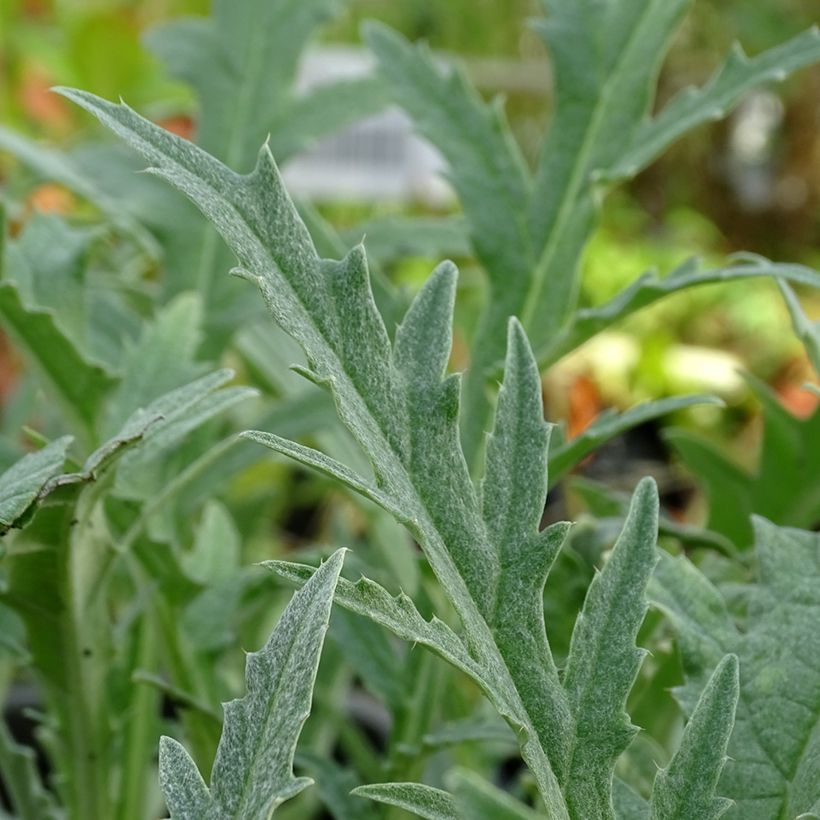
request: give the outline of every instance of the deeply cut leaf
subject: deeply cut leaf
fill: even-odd
[[[344,558],[344,550],[339,550],[319,568],[312,579],[294,594],[267,643],[262,649],[247,656],[246,678],[247,692],[245,697],[225,704],[225,722],[212,773],[210,789],[206,787],[195,765],[182,746],[170,738],[163,738],[160,750],[160,781],[173,820],[267,820],[279,804],[301,792],[312,780],[294,777],[292,769],[296,744],[304,722],[310,711],[312,692],[334,592]]]

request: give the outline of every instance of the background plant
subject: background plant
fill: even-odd
[[[543,582],[561,544],[564,527],[540,530],[546,484],[547,443],[537,370],[524,334],[515,322],[494,356],[474,357],[472,381],[484,391],[506,348],[503,388],[484,459],[479,447],[470,460],[483,483],[470,476],[458,441],[458,378],[442,379],[450,353],[454,269],[446,264],[417,296],[391,342],[388,322],[402,313],[401,300],[381,281],[374,293],[387,322],[373,304],[365,258],[358,248],[338,262],[322,259],[340,245],[309,210],[313,239],[284,192],[272,162],[263,151],[256,172],[244,178],[124,109],[83,96],[78,98],[144,152],[209,214],[242,264],[245,277],[259,283],[274,315],[307,351],[307,360],[297,370],[311,381],[330,388],[343,421],[367,458],[341,433],[312,386],[293,388],[275,363],[298,357],[261,324],[242,334],[235,345],[248,374],[287,403],[270,408],[260,427],[281,424],[289,435],[318,429],[321,448],[335,458],[267,433],[256,439],[341,480],[405,525],[432,564],[440,586],[433,583],[388,518],[363,507],[377,537],[375,551],[362,539],[360,567],[379,579],[338,583],[336,601],[397,633],[399,637],[431,647],[460,671],[451,672],[420,651],[408,652],[389,641],[380,629],[340,613],[333,617],[337,641],[353,663],[345,666],[330,645],[317,685],[317,719],[302,741],[309,750],[299,762],[315,774],[325,803],[339,816],[366,811],[361,798],[347,793],[378,770],[392,785],[376,784],[356,792],[421,812],[422,816],[527,816],[527,807],[483,780],[517,736],[538,790],[525,777],[512,788],[537,809],[554,816],[715,816],[728,806],[713,797],[739,691],[744,709],[761,696],[756,678],[744,678],[744,662],[753,670],[755,653],[770,656],[787,627],[754,631],[755,638],[745,645],[725,626],[703,629],[714,644],[709,650],[683,653],[694,687],[683,699],[691,719],[675,759],[668,759],[675,718],[656,733],[668,743],[654,759],[668,765],[653,787],[641,762],[640,741],[622,754],[632,735],[622,710],[639,666],[634,643],[646,609],[643,589],[655,558],[655,516],[651,485],[641,485],[613,553],[605,560],[604,549],[612,542],[604,526],[564,547],[555,574],[567,573],[567,557],[585,556],[570,574],[581,599],[590,565],[602,559],[604,568],[573,627],[577,607],[572,595],[555,587],[547,611],[559,609],[547,646],[543,629]],[[260,816],[297,790],[290,781],[290,755],[302,720],[283,700],[270,715],[288,727],[288,743],[254,745],[260,739],[237,728],[243,715],[265,708],[257,676],[270,677],[277,648],[293,639],[294,611],[310,609],[313,626],[300,639],[312,647],[304,673],[308,690],[340,556],[328,564],[312,587],[313,607],[304,595],[284,617],[266,649],[249,664],[248,695],[242,706],[228,707],[239,722],[226,721],[223,756],[209,779],[220,713],[214,709],[226,692],[238,695],[242,682],[213,680],[215,660],[234,639],[212,626],[229,622],[252,625],[258,646],[270,591],[260,577],[237,570],[237,540],[230,517],[220,505],[209,504],[203,513],[193,550],[184,514],[213,491],[215,474],[223,476],[253,463],[251,446],[214,448],[204,432],[154,499],[163,426],[180,399],[175,387],[156,407],[142,396],[132,407],[146,406],[76,469],[64,470],[65,440],[26,459],[6,479],[16,487],[21,475],[30,479],[27,494],[11,499],[6,525],[28,524],[12,543],[10,599],[28,617],[30,635],[46,631],[26,609],[39,592],[39,573],[58,544],[58,565],[67,568],[56,583],[66,600],[82,604],[61,650],[78,672],[70,685],[55,684],[55,713],[65,726],[84,714],[87,725],[72,735],[116,752],[109,719],[70,709],[93,691],[109,697],[115,715],[124,689],[141,705],[124,714],[156,714],[158,685],[182,716],[187,742],[211,788],[209,793],[178,745],[165,741],[161,775],[169,806],[179,816],[245,810],[241,800],[258,800]],[[553,343],[553,356],[645,302],[685,284],[739,275],[775,275],[816,283],[813,270],[753,259],[720,271],[702,273],[687,265],[668,280],[643,281],[599,310],[573,311]],[[93,685],[97,675],[78,636],[105,626],[107,615],[85,601],[88,545],[99,541],[115,610],[123,612],[121,678]],[[371,35],[388,75],[395,57],[384,58],[385,49],[396,48],[409,69],[401,82],[420,76],[449,103],[462,104],[477,125],[470,135],[497,139],[514,160],[516,151],[496,118],[463,83],[449,84],[427,58],[420,58],[388,34]],[[811,741],[781,752],[779,738],[757,750],[770,757],[774,778],[760,817],[816,809],[806,761],[812,756]],[[386,752],[380,753],[357,727],[342,727],[330,715],[353,674],[393,710],[394,723]],[[69,326],[72,317],[24,261],[43,240],[23,235],[9,246],[15,290],[29,300],[28,316],[16,325],[24,346],[31,315],[43,315],[43,328]],[[556,436],[552,453],[553,482],[599,442],[639,420],[692,400],[650,406],[606,418],[571,443]],[[104,440],[109,403],[70,395],[75,385],[62,368],[43,368],[84,439],[85,453]],[[107,817],[113,791],[102,779],[111,772],[78,759],[67,763],[69,811]],[[160,660],[140,666],[135,687],[128,644],[139,628],[151,635],[148,596],[157,591],[165,599]],[[137,735],[121,765],[132,798],[126,810],[139,817],[141,790],[151,767],[150,733],[145,723],[133,721]],[[776,534],[762,526],[761,555],[775,540],[794,558],[772,567],[766,577],[773,588],[812,551],[812,536]],[[744,602],[763,612],[771,601],[749,581],[747,567],[730,563],[719,565],[733,583],[727,618],[736,617]],[[413,783],[424,778],[426,756],[442,750],[474,769],[455,770],[446,778],[450,794]],[[649,662],[632,692],[631,713],[645,711],[675,663]],[[196,313],[196,297],[176,296],[151,324],[155,336],[180,330],[182,319]],[[781,666],[784,700],[796,696],[812,715],[812,676],[797,674],[787,653]],[[155,234],[141,233],[141,219],[118,225],[126,236],[125,258],[144,259]],[[753,779],[743,767],[730,766],[717,792],[744,802]],[[726,545],[726,533],[696,533],[662,520],[662,528],[691,547]],[[212,322],[205,333],[213,348],[199,346],[199,357],[217,355],[222,317],[213,304],[202,311]],[[102,329],[76,321],[62,350],[71,352],[74,338],[96,338],[95,345],[109,353]],[[793,616],[804,605],[800,594],[778,624],[798,624],[789,634],[799,646],[810,624]],[[272,776],[243,763],[257,748],[279,756]],[[509,734],[479,704],[464,672],[515,729]],[[280,562],[270,566],[293,582],[304,583],[312,569]],[[78,168],[61,157],[21,151],[40,164],[47,155],[67,181]],[[102,538],[73,534],[71,520],[104,522]],[[134,362],[136,381],[150,345],[118,345]],[[433,727],[436,712],[454,708],[465,720],[452,726]],[[17,804],[45,799],[35,779],[28,781]],[[476,739],[495,741],[499,752],[477,754],[462,744]],[[517,299],[534,286],[527,271],[509,288]],[[800,715],[780,720],[797,738],[808,724]],[[646,640],[659,640],[663,627],[654,615],[644,626]],[[207,24],[176,27],[176,36],[206,36]],[[156,347],[159,371],[180,340]],[[243,317],[256,315],[245,296],[231,296]],[[15,771],[25,770],[24,754],[7,743]],[[658,592],[655,599],[679,626],[682,618]],[[311,814],[310,791],[290,811]],[[330,759],[335,748],[351,765],[345,773]],[[215,238],[191,245],[226,254]],[[192,216],[190,236],[207,236],[202,222]],[[610,794],[612,767],[619,756],[621,777]],[[401,584],[416,602],[387,592]],[[108,570],[112,546],[123,558]],[[607,628],[614,615],[622,628],[613,635]],[[39,674],[48,681],[48,660],[39,662]],[[477,177],[496,186],[504,175]],[[497,240],[499,254],[518,252]],[[122,394],[139,392],[123,378]],[[246,394],[222,394],[226,405]],[[46,350],[63,340],[53,331]],[[734,652],[742,661],[739,689]],[[105,206],[95,185],[87,193]],[[359,540],[348,526],[338,534]],[[611,728],[609,743],[595,734]]]

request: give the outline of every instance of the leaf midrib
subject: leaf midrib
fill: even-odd
[[[509,689],[514,696],[512,718],[525,727],[529,740],[539,754],[538,759],[543,768],[543,775],[534,772],[539,786],[543,785],[545,801],[561,810],[566,806],[546,751],[540,744],[533,722],[523,703],[512,675],[492,636],[492,632],[480,612],[425,504],[390,441],[334,349],[316,323],[282,268],[276,263],[262,238],[247,220],[238,206],[226,198],[210,179],[199,174],[194,156],[179,158],[153,144],[150,137],[142,135],[128,123],[128,115],[123,119],[110,113],[106,105],[119,112],[119,107],[80,92],[71,92],[67,95],[101,117],[116,124],[115,131],[128,133],[132,144],[154,165],[158,174],[177,187],[182,184],[173,179],[174,173],[198,184],[199,190],[222,202],[241,222],[247,235],[254,240],[262,258],[267,260],[272,271],[281,270],[282,274],[277,283],[286,288],[302,314],[301,321],[312,330],[353,396],[365,408],[372,423],[372,431],[379,436],[383,452],[391,457],[393,470],[401,480],[400,488],[406,492],[424,522],[408,517],[403,523],[420,535],[424,535],[428,547],[427,556],[436,576],[448,580],[442,586],[475,645],[479,645],[488,655],[487,659],[503,673],[504,679],[499,681],[496,675],[483,679],[491,684],[500,703],[510,703],[505,691]],[[270,285],[270,280],[250,270],[252,280]],[[275,164],[269,149],[265,146],[262,154],[275,171]],[[219,164],[237,181],[250,179]],[[568,818],[565,810],[559,817]],[[319,259],[314,248],[312,255]]]

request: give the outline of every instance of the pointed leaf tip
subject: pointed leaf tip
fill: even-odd
[[[447,367],[452,343],[452,320],[458,271],[452,262],[445,261],[438,265],[414,299],[396,333],[394,352],[394,359],[397,367],[415,388],[424,391],[440,383]]]

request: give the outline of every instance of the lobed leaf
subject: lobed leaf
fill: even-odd
[[[339,550],[318,569],[312,579],[294,595],[263,649],[247,655],[246,677],[247,693],[245,697],[225,704],[225,722],[212,772],[210,789],[206,787],[193,762],[180,744],[164,737],[160,749],[160,780],[173,820],[223,820],[230,817],[245,820],[267,820],[279,804],[301,792],[312,780],[294,777],[292,769],[296,744],[304,722],[310,711],[312,692],[335,589],[344,557],[344,550]]]
[[[340,417],[369,460],[376,481],[372,485],[323,455],[267,436],[265,442],[339,478],[391,509],[417,540],[460,619],[464,642],[437,621],[425,622],[405,598],[392,599],[370,582],[339,586],[340,600],[414,641],[418,636],[473,677],[515,731],[551,819],[568,820],[571,810],[587,817],[611,817],[609,793],[614,761],[633,733],[622,710],[641,657],[633,642],[644,613],[644,586],[654,560],[657,520],[655,493],[646,483],[639,488],[626,527],[577,624],[563,690],[551,657],[543,622],[543,583],[566,530],[563,525],[538,532],[546,489],[546,438],[537,368],[522,329],[511,323],[504,394],[488,456],[484,506],[467,468],[459,438],[459,379],[444,375],[450,351],[455,268],[442,264],[415,298],[391,342],[373,301],[363,249],[355,248],[342,261],[321,260],[285,191],[269,152],[264,148],[252,175],[239,176],[197,148],[143,120],[124,105],[112,105],[85,93],[64,91],[148,157],[155,172],[181,189],[211,218],[239,259],[238,273],[258,285],[274,318],[305,350],[308,365],[303,374],[332,393]]]
[[[814,533],[776,526],[761,518],[755,518],[755,538],[759,567],[759,581],[747,590],[748,616],[738,629],[720,592],[686,559],[663,556],[649,590],[652,602],[670,618],[677,630],[687,684],[677,693],[686,711],[693,714],[698,690],[703,690],[708,673],[727,653],[736,654],[740,662],[740,690],[734,729],[728,748],[729,757],[718,786],[718,793],[735,801],[724,817],[740,820],[762,820],[776,816],[791,817],[816,810],[820,787],[817,762],[820,758],[820,742],[814,729],[820,715],[820,675],[814,660],[820,652],[820,638],[815,627],[818,608],[817,576],[820,571],[820,538]]]
[[[435,617],[428,621],[420,614],[410,598],[403,594],[394,596],[381,586],[368,578],[363,577],[354,583],[344,578],[339,579],[335,594],[335,601],[338,605],[367,618],[385,627],[399,637],[413,644],[420,644],[428,647],[456,667],[465,672],[483,687],[487,686],[480,668],[471,657],[463,641],[443,622]],[[315,574],[316,569],[310,566],[283,561],[266,561],[261,564],[291,584],[300,587]]]

